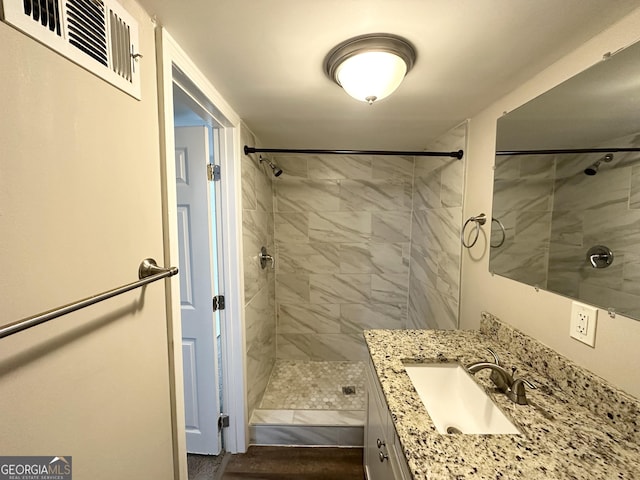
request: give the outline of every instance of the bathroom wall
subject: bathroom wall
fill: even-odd
[[[285,172],[275,180],[276,195],[275,208],[277,330],[277,356],[282,359],[339,360],[363,360],[366,354],[362,334],[363,328],[405,328],[407,324],[407,302],[409,279],[409,256],[414,158],[372,156],[302,155],[298,156],[278,156],[273,159]]]
[[[595,349],[570,338],[568,333],[571,307],[571,299],[545,291],[536,292],[533,287],[489,273],[489,248],[485,237],[473,249],[463,251],[461,303],[461,327],[466,328],[478,328],[481,311],[489,311],[516,328],[533,337],[631,394],[640,397],[640,371],[637,367],[637,349],[640,344],[640,322],[620,315],[610,318],[605,310],[599,310]],[[640,22],[640,9],[636,9],[621,21],[592,39],[471,119],[469,134],[468,166],[463,218],[491,210],[496,129],[496,121],[504,112],[514,109],[602,59],[603,54],[615,51],[639,40]]]
[[[465,163],[467,158],[462,159],[431,157],[416,157],[415,162],[412,213],[409,291],[407,328],[455,329],[458,325],[461,253],[460,233],[461,229]],[[449,151],[466,150],[466,140],[467,126],[466,122],[446,133],[429,145],[426,150],[439,151]]]
[[[246,363],[247,393],[247,406],[249,414],[255,409],[261,399],[267,384],[276,357],[275,290],[275,272],[269,268],[261,269],[258,256],[261,247],[265,246],[270,253],[274,251],[273,192],[271,170],[258,162],[258,154],[242,155],[242,209],[243,255],[244,277]],[[243,125],[241,131],[241,145],[256,145],[256,140],[252,133]]]
[[[1,324],[5,324],[136,280],[139,263],[148,256],[163,264],[163,236],[154,24],[134,1],[123,0],[122,5],[140,22],[142,101],[136,100],[7,25],[0,22],[0,105],[0,253],[3,271],[0,280]],[[143,478],[174,479],[165,286],[160,281],[0,340],[0,452],[4,455],[72,455],[73,478],[94,480]]]

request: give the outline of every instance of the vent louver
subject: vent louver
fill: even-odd
[[[106,22],[103,3],[99,1],[83,0],[67,0],[66,5],[68,31],[69,33],[69,43],[82,51],[104,65],[108,66],[107,38],[106,37]]]
[[[136,98],[140,100],[140,70],[136,64],[139,58],[138,24],[115,0],[2,0],[5,22],[13,26]]]
[[[129,51],[130,41],[130,33],[129,26],[110,9],[111,41],[111,48],[113,61],[112,66],[114,72],[127,79],[131,79],[132,69],[132,57]]]
[[[43,27],[48,27],[50,31],[54,32],[59,36],[61,36],[61,30],[59,5],[57,0],[42,0],[38,1],[28,0],[23,0],[24,14],[32,18],[36,22],[40,22]]]

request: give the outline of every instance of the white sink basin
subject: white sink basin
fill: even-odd
[[[519,434],[520,432],[494,403],[491,399],[463,367],[455,363],[440,363],[436,364],[405,364],[405,368],[429,415],[440,433],[489,434]]]

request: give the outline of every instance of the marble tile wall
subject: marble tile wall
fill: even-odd
[[[268,167],[259,164],[258,155],[242,155],[243,257],[244,271],[245,321],[245,333],[247,357],[247,385],[248,411],[252,412],[259,404],[265,390],[276,356],[275,287],[275,275],[272,269],[261,269],[258,257],[259,249],[264,245],[270,254],[274,252],[273,196],[272,171]],[[242,145],[256,145],[255,137],[243,126],[241,133]]]
[[[411,226],[410,261],[410,269],[407,328],[428,329],[456,329],[458,324],[461,252],[460,232],[462,223],[462,208],[464,181],[464,163],[466,159],[461,160],[446,158],[416,157],[415,164]],[[465,122],[442,136],[427,148],[434,151],[451,151],[465,149],[467,126]]]
[[[361,330],[367,328],[406,328],[409,267],[409,257],[414,160],[409,157],[310,155],[282,155],[273,159],[285,172],[275,180],[276,303],[277,309],[277,358],[288,360],[322,360],[329,361],[362,360],[367,357]]]
[[[273,160],[286,172],[275,180],[276,301],[277,319],[277,358],[291,360],[362,360],[366,358],[366,350],[362,336],[363,329],[438,328],[457,328],[460,269],[460,232],[464,175],[464,162],[453,159],[391,156],[281,155]],[[448,151],[464,148],[466,139],[466,124],[462,124],[433,143],[429,149]]]

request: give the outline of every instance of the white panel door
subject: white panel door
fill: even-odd
[[[214,294],[212,262],[215,257],[212,247],[212,224],[210,208],[210,198],[207,173],[210,151],[208,128],[203,126],[198,127],[175,127],[177,209],[180,255],[179,259],[181,304],[182,344],[185,401],[185,421],[187,440],[187,452],[192,453],[217,455],[221,448],[220,434],[218,430],[219,405],[216,330],[212,301]]]

